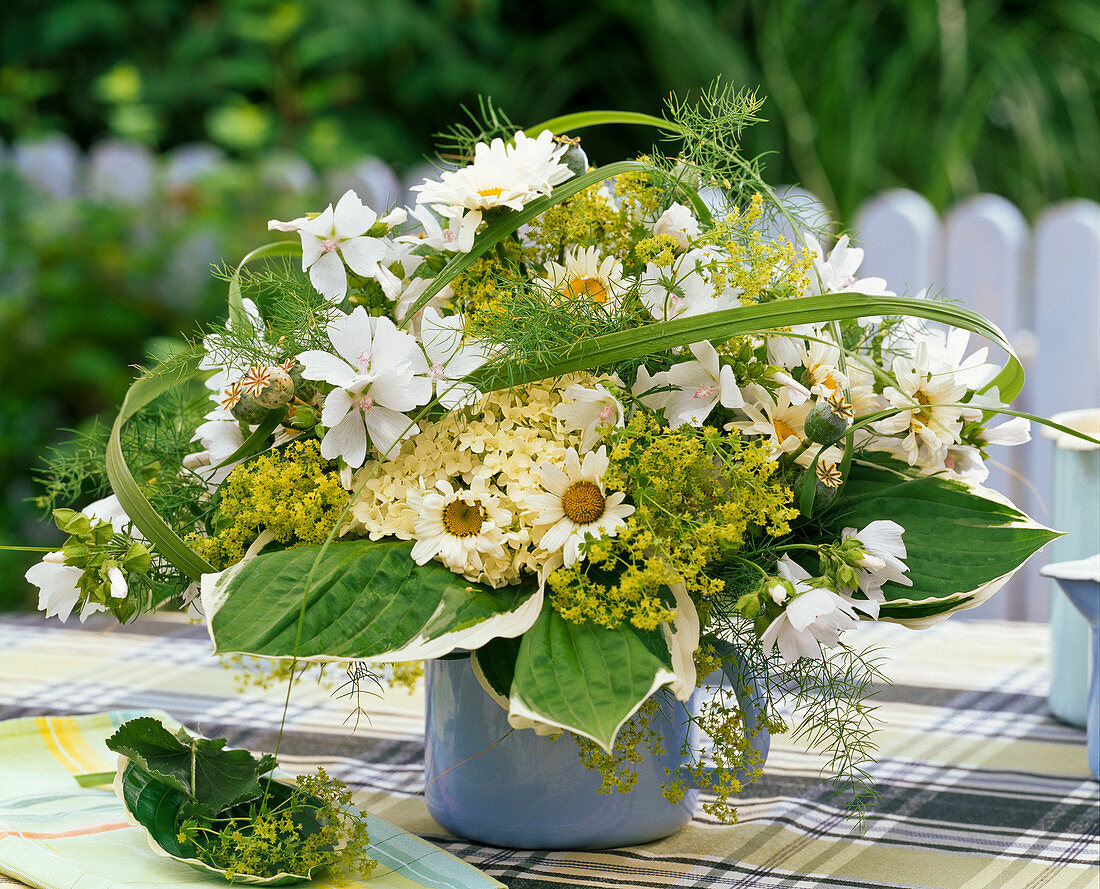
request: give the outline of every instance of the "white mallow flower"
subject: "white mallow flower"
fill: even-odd
[[[602,383],[596,383],[594,388],[587,388],[578,384],[569,385],[564,391],[562,403],[554,407],[552,412],[563,424],[566,430],[584,432],[580,447],[581,451],[589,451],[600,439],[602,430],[607,427],[624,427],[625,418],[623,406]],[[616,377],[611,380],[621,387],[621,381]]]
[[[858,604],[871,616],[877,618],[879,602],[886,601],[881,589],[884,583],[893,582],[906,586],[912,586],[912,580],[905,575],[909,568],[903,561],[907,556],[906,548],[903,540],[904,528],[896,522],[889,520],[876,520],[857,532],[854,528],[843,528],[841,539],[855,538],[859,543],[864,555],[857,561],[857,582],[859,588],[872,602]],[[873,611],[865,606],[873,606]]]
[[[545,268],[546,279],[539,283],[553,290],[558,290],[571,299],[586,299],[611,308],[620,302],[627,285],[622,273],[622,264],[613,256],[601,258],[596,247],[567,250],[562,264],[552,261],[546,263]]]
[[[700,232],[699,224],[690,209],[678,203],[673,203],[654,223],[652,229],[653,235],[668,235],[676,239],[679,250],[687,250],[692,240],[698,236]]]
[[[687,317],[740,306],[735,292],[730,289],[718,294],[712,282],[711,266],[730,262],[729,257],[713,248],[697,248],[688,251],[677,258],[672,267],[660,268],[649,262],[639,281],[639,299],[656,320],[669,320],[679,317]]]
[[[409,211],[419,221],[423,229],[421,233],[398,236],[395,241],[400,244],[407,245],[413,249],[425,246],[438,251],[458,252],[461,235],[462,220],[456,217],[443,217],[442,223],[439,216],[426,206],[417,206]]]
[[[676,387],[664,396],[663,405],[666,418],[671,428],[676,428],[686,423],[693,426],[701,426],[719,403],[728,408],[741,408],[745,403],[731,366],[721,364],[716,350],[708,341],[692,344],[689,348],[696,360],[678,363],[659,376],[666,384]]]
[[[381,454],[387,455],[398,442],[419,431],[405,413],[427,402],[432,396],[432,382],[426,375],[429,369],[422,348],[411,335],[400,330],[386,317],[369,317],[363,307],[359,306],[351,313],[328,324],[327,333],[339,357],[322,350],[311,350],[298,355],[303,378],[324,381],[336,387],[326,398],[322,410],[321,423],[327,430],[321,444],[321,453],[327,460],[342,457],[349,466],[360,467],[365,459],[368,439]]]
[[[459,381],[485,363],[488,357],[480,345],[475,342],[463,342],[465,322],[461,315],[442,316],[431,306],[424,308],[421,325],[421,341],[427,356],[429,367],[427,374],[434,384],[437,401],[447,409],[469,405],[480,393],[474,386]]]
[[[205,422],[197,427],[191,441],[198,441],[202,444],[205,462],[195,461],[195,465],[189,467],[204,479],[208,485],[214,488],[227,478],[239,461],[216,468],[240,448],[244,441],[241,425],[228,411],[216,410],[205,415]]]
[[[39,588],[38,608],[45,612],[45,618],[58,617],[64,624],[77,604],[80,596],[79,583],[84,574],[83,569],[67,564],[63,551],[48,552],[40,562],[31,567],[25,574],[26,581]],[[86,506],[82,512],[93,520],[110,523],[117,534],[131,524],[116,495],[111,495]],[[124,599],[128,592],[124,573],[118,567],[112,567],[108,569],[111,596]],[[86,602],[78,617],[83,623],[89,615],[105,610],[103,606],[95,602]],[[135,539],[142,539],[135,531]]]
[[[437,557],[448,569],[475,580],[481,575],[485,560],[499,560],[505,557],[506,530],[512,522],[512,513],[500,505],[500,496],[491,491],[485,478],[476,476],[468,489],[457,489],[444,479],[436,483],[435,490],[426,494],[412,493],[408,503],[417,513],[414,526],[415,543],[412,550],[412,557],[417,564],[422,565]]]
[[[542,464],[538,471],[544,493],[528,495],[527,502],[538,513],[534,520],[535,527],[548,526],[537,543],[552,558],[560,554],[566,567],[571,566],[581,559],[580,549],[587,536],[598,538],[615,536],[635,509],[633,505],[623,503],[625,496],[621,491],[605,495],[602,479],[609,463],[606,448],[602,447],[585,455],[583,465],[574,447],[566,451],[564,469],[550,463]]]
[[[472,247],[476,229],[482,220],[484,211],[499,208],[518,210],[535,198],[549,194],[554,186],[572,177],[572,171],[559,161],[567,146],[554,143],[551,131],[543,130],[535,140],[518,131],[511,144],[507,145],[500,139],[494,139],[491,144],[477,143],[473,163],[459,170],[442,172],[439,182],[427,179],[410,190],[419,192],[416,203],[427,205],[446,218],[457,221],[458,233],[457,250],[468,253]]]
[[[784,660],[792,665],[801,657],[821,657],[821,645],[832,648],[838,644],[841,632],[858,627],[859,619],[855,612],[855,605],[831,590],[806,583],[810,578],[809,573],[785,554],[778,562],[778,576],[792,586],[794,592],[787,601],[783,612],[764,630],[761,639],[765,652],[770,654],[777,645]]]
[[[850,246],[847,234],[839,238],[827,258],[820,244],[812,234],[804,231],[803,236],[806,245],[813,255],[815,273],[810,276],[809,294],[814,295],[830,293],[849,292],[880,296],[895,296],[894,292],[887,289],[887,282],[881,278],[875,277],[859,279],[855,276],[864,256],[864,249]],[[860,318],[860,323],[866,323],[869,319]]]
[[[302,240],[302,271],[308,271],[311,282],[317,291],[327,299],[337,302],[342,301],[348,291],[345,264],[359,275],[375,279],[392,300],[400,289],[400,280],[383,265],[389,250],[386,240],[365,234],[379,221],[388,227],[405,221],[405,210],[397,210],[380,220],[375,211],[363,204],[353,190],[347,190],[334,207],[330,204],[321,214],[313,218],[302,217],[288,222],[268,221],[269,230],[296,231]]]

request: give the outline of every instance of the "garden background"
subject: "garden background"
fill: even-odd
[[[0,543],[49,544],[58,539],[36,507],[32,470],[49,447],[63,447],[68,429],[110,418],[134,372],[180,331],[196,332],[224,312],[224,284],[209,273],[213,262],[233,262],[266,238],[265,220],[292,217],[334,199],[369,158],[379,158],[400,175],[414,174],[432,153],[432,136],[485,94],[522,126],[571,110],[610,108],[659,113],[664,96],[698,91],[717,75],[766,94],[765,120],[746,133],[745,151],[762,154],[770,182],[800,184],[821,198],[836,218],[848,219],[868,196],[895,186],[915,189],[941,209],[973,193],[1005,195],[1031,218],[1058,199],[1100,196],[1100,20],[1093,0],[893,0],[560,0],[548,4],[479,0],[224,0],[220,2],[73,0],[12,0],[0,17]],[[177,162],[158,169],[150,201],[104,201],[93,179],[75,181],[62,198],[20,171],[20,159],[119,143],[142,146]],[[589,157],[597,164],[646,150],[652,130],[616,128],[584,133]],[[0,551],[0,609],[33,606],[32,590],[21,577],[36,555]]]

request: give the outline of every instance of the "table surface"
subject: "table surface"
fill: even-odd
[[[830,801],[817,757],[780,736],[774,739],[765,777],[742,793],[739,824],[725,826],[702,814],[672,838],[628,849],[594,852],[512,851],[465,842],[445,834],[427,815],[423,797],[423,700],[419,691],[394,690],[358,701],[365,714],[353,727],[355,703],[339,694],[340,672],[295,686],[279,759],[290,772],[321,766],[357,790],[356,801],[377,815],[447,849],[514,889],[577,887],[768,887],[772,889],[919,887],[939,889],[1096,889],[1100,867],[1098,832],[1100,785],[1088,775],[1083,731],[1053,720],[1046,707],[1048,635],[1046,625],[955,621],[918,633],[887,624],[869,625],[850,642],[884,645],[892,684],[875,698],[885,725],[878,735],[879,759],[872,772],[882,794],[862,834]],[[227,736],[231,746],[271,751],[282,719],[285,685],[239,687],[250,668],[214,660],[204,629],[177,617],[157,617],[123,629],[101,620],[63,625],[33,615],[0,615],[0,719],[138,708],[162,709],[209,737]],[[18,885],[0,875],[0,885]]]

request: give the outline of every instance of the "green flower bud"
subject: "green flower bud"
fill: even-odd
[[[302,401],[307,402],[311,401],[317,393],[317,389],[314,382],[306,379],[302,376],[303,366],[299,362],[294,361],[289,370],[289,374],[294,386],[294,396]],[[286,364],[282,365],[285,369]]]
[[[239,421],[251,425],[256,425],[262,422],[269,412],[269,409],[259,404],[256,398],[246,393],[231,407],[231,414]]]
[[[848,425],[847,421],[834,413],[830,405],[824,402],[819,402],[807,415],[804,428],[806,436],[815,443],[823,444],[835,441],[844,431]]]
[[[814,504],[813,510],[815,514],[821,509],[830,504],[839,491],[839,487],[826,485],[816,474],[814,478],[815,488]],[[806,475],[811,470],[804,470],[795,489],[801,491],[801,486]]]
[[[317,424],[319,417],[318,412],[308,405],[298,404],[291,405],[289,414],[287,419],[283,422],[291,428],[301,430],[308,430],[313,428]]]
[[[576,177],[588,172],[589,162],[586,154],[580,146],[580,140],[561,136],[555,140],[569,145],[558,161],[569,168]]]

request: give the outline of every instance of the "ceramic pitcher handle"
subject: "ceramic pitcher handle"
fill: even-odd
[[[723,685],[735,691],[743,717],[746,735],[759,756],[759,760],[748,769],[738,771],[737,778],[744,785],[754,777],[754,772],[763,766],[770,748],[770,735],[766,728],[759,724],[764,698],[758,682],[736,646],[725,640],[710,639],[706,641],[715,648],[721,660],[721,670],[723,674]],[[698,777],[682,767],[681,775],[686,786],[702,789],[706,789],[713,784],[714,769],[708,769]]]

